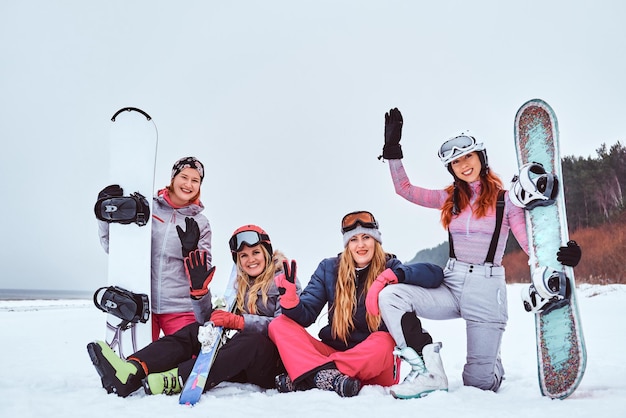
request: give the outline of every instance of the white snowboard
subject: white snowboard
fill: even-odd
[[[110,132],[110,184],[118,184],[123,188],[125,197],[137,191],[146,198],[152,211],[155,165],[158,137],[156,126],[148,114],[137,108],[122,108],[111,119],[113,123]],[[111,223],[109,233],[108,278],[108,285],[121,287],[135,293],[146,294],[151,300],[151,217],[145,225]],[[106,341],[123,359],[152,342],[152,333],[151,318],[144,323],[139,322],[126,329],[119,329],[121,319],[107,313],[106,334]]]

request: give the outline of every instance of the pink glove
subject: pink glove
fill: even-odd
[[[299,298],[296,291],[295,279],[296,277],[296,260],[291,260],[291,269],[286,261],[283,261],[283,273],[275,277],[275,283],[281,295],[280,299],[279,299],[281,307],[287,309],[291,309],[299,304]]]
[[[237,315],[220,309],[216,309],[211,313],[210,321],[216,326],[220,326],[224,328],[230,329],[241,330],[244,328],[244,317],[241,315]]]
[[[398,279],[394,272],[388,268],[382,272],[374,281],[367,292],[365,304],[366,306],[366,311],[372,315],[376,315],[376,316],[380,314],[379,310],[378,297],[381,290],[388,284],[394,284],[398,283]]]

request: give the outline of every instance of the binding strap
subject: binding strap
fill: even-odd
[[[144,196],[137,192],[127,196],[105,197],[98,199],[94,207],[94,211],[97,219],[109,223],[129,224],[134,222],[139,226],[145,226],[150,218],[150,209],[148,201]]]
[[[109,286],[107,287],[101,287],[94,292],[93,301],[96,307],[102,311],[118,317],[123,321],[117,326],[122,329],[127,329],[134,324],[138,322],[146,323],[149,318],[150,311],[148,295],[135,293],[117,286]]]

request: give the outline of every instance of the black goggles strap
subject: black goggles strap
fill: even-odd
[[[259,233],[255,231],[243,231],[230,238],[229,245],[232,252],[239,252],[244,244],[245,245],[252,247],[257,245],[263,242],[269,242],[269,236],[266,234]]]

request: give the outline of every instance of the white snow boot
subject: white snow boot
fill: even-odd
[[[402,349],[396,348],[393,353],[399,356],[410,364],[412,369],[403,382],[393,386],[390,390],[391,394],[396,398],[401,399],[420,398],[427,395],[431,392],[441,390],[448,391],[448,383],[439,352],[442,346],[440,342],[425,345],[422,351],[422,356],[416,353],[414,349],[410,347],[406,347]]]

